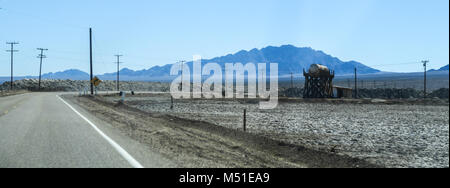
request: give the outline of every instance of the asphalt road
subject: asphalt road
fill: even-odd
[[[171,167],[176,166],[153,151],[148,147],[137,142],[116,130],[109,124],[96,118],[73,104],[58,97],[59,93],[30,93],[6,97],[0,97],[0,168],[33,168],[37,167],[52,168],[108,168]]]

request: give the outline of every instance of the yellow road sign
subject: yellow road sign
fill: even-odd
[[[97,86],[102,82],[98,77],[94,77],[91,81],[91,83],[92,83],[96,86]]]

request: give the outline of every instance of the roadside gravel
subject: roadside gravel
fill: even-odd
[[[209,100],[175,100],[174,110],[170,110],[170,97],[166,95],[133,96],[127,97],[126,104],[144,111],[151,112],[165,113],[182,118],[206,122],[233,129],[242,129],[243,109],[247,109],[247,129],[251,132],[288,143],[307,147],[316,150],[336,153],[366,160],[375,164],[390,167],[449,167],[449,106],[415,105],[356,104],[338,104],[299,102],[292,103],[282,102],[275,110],[259,110],[257,101]],[[110,96],[106,100],[117,101],[117,97]]]

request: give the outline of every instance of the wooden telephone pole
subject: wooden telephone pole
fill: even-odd
[[[424,98],[427,98],[427,64],[430,62],[427,60],[423,60],[425,61],[422,61],[424,68]]]
[[[354,69],[354,73],[355,79],[354,77],[355,81],[354,79],[355,83],[355,98],[358,98],[358,94],[357,79],[357,68]]]
[[[19,44],[18,42],[7,42],[6,44],[10,45],[11,47],[11,49],[6,51],[11,53],[11,77],[10,88],[12,91],[13,87],[13,68],[14,52],[18,52],[18,50],[14,50],[14,45]]]
[[[90,83],[91,95],[94,95],[94,85],[92,81],[93,79],[93,61],[92,44],[92,28],[89,28],[89,32],[90,48]]]
[[[45,57],[47,56],[43,55],[43,52],[49,50],[47,49],[42,48],[38,48],[36,49],[40,51],[40,55],[39,53],[38,58],[40,59],[40,63],[39,78],[38,89],[40,92],[41,88],[41,80],[42,66],[42,62],[43,58],[47,58]]]
[[[115,55],[117,58],[117,62],[114,63],[117,63],[117,79],[116,83],[117,91],[121,92],[120,91],[120,86],[119,82],[120,78],[119,75],[120,69],[119,65],[124,62],[120,62],[120,57],[124,56],[122,55]]]

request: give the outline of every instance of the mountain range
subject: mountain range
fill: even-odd
[[[355,61],[344,62],[337,58],[320,51],[305,47],[303,48],[296,47],[292,45],[283,45],[285,46],[275,47],[271,46],[260,49],[253,49],[249,51],[243,50],[236,53],[210,59],[202,59],[202,65],[213,62],[217,63],[224,69],[226,63],[269,63],[278,62],[279,76],[288,75],[291,73],[297,74],[301,74],[303,69],[307,70],[311,64],[320,64],[328,66],[330,69],[334,70],[337,75],[353,74],[355,66],[360,74],[368,74],[381,72],[379,70],[371,68]],[[147,80],[151,81],[158,80],[167,80],[173,78],[169,75],[172,64],[161,66],[157,66],[147,69],[136,71],[125,68],[120,70],[120,76],[122,80]],[[45,74],[42,78],[51,79],[64,79],[68,78],[73,79],[86,79],[90,77],[87,73],[77,70],[67,70],[67,71]],[[116,79],[116,73],[108,73],[101,75],[99,75],[100,79],[111,80]],[[192,62],[187,62],[187,65],[192,69]]]
[[[449,65],[447,65],[437,70],[433,69],[429,71],[449,71]]]
[[[260,49],[253,49],[249,51],[243,50],[236,53],[210,59],[202,59],[202,65],[213,62],[218,63],[224,71],[225,63],[278,63],[279,75],[281,77],[290,75],[291,73],[298,74],[302,74],[303,69],[307,70],[311,64],[320,64],[328,66],[330,69],[335,71],[336,75],[349,75],[354,73],[354,68],[357,68],[359,74],[368,74],[381,73],[381,71],[367,66],[359,62],[353,61],[344,62],[337,58],[320,51],[307,47],[296,47],[292,45],[285,45],[278,47],[271,46]],[[174,77],[169,75],[172,64],[168,64],[163,66],[157,66],[147,69],[135,71],[125,68],[120,70],[120,74],[121,80],[148,81],[171,81]],[[79,70],[71,69],[65,71],[53,73],[48,73],[41,76],[45,79],[61,79],[84,80],[89,80],[89,74]],[[116,72],[113,73],[108,73],[97,76],[103,80],[116,80]],[[185,63],[192,69],[192,62]],[[439,70],[448,70],[448,65]]]

